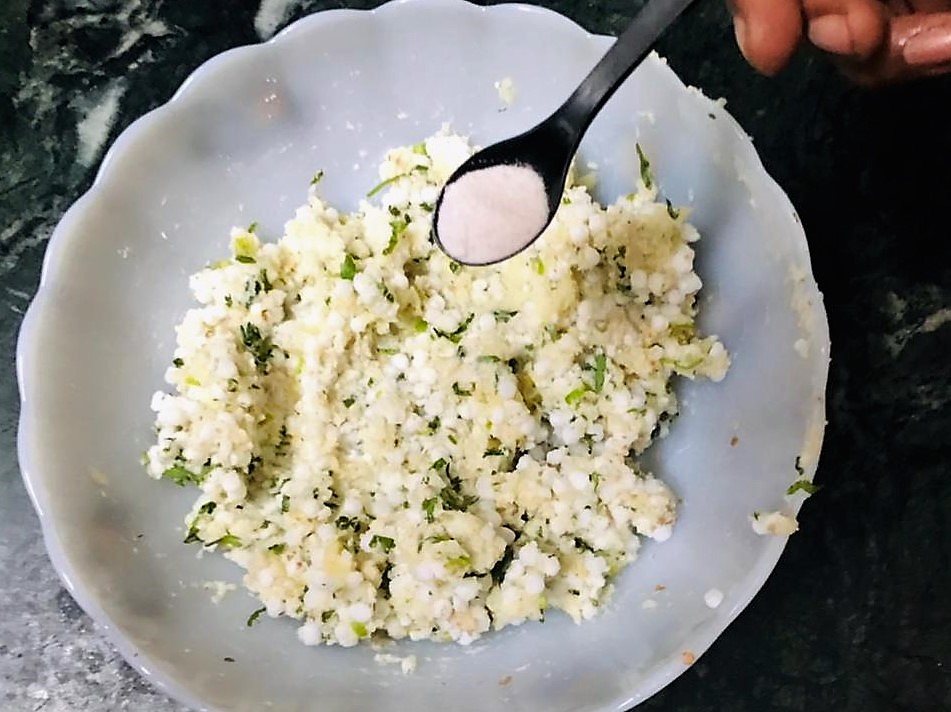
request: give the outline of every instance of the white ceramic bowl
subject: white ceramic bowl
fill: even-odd
[[[239,579],[237,569],[213,554],[197,559],[194,548],[181,545],[180,522],[194,494],[147,478],[138,462],[151,437],[149,401],[173,352],[173,326],[190,303],[186,276],[226,251],[228,227],[257,220],[264,235],[278,235],[317,168],[326,170],[325,196],[347,209],[376,181],[375,168],[385,147],[416,142],[448,121],[483,144],[523,129],[551,112],[610,45],[610,38],[592,36],[555,13],[525,6],[480,8],[455,0],[410,0],[369,12],[331,11],[302,20],[265,45],[231,50],[200,67],[169,103],[134,123],[113,145],[92,188],[63,218],[49,245],[40,289],[24,323],[17,354],[22,403],[19,452],[24,477],[40,517],[51,558],[73,596],[107,631],[126,658],[154,684],[196,708],[222,710],[532,710],[621,710],[647,697],[685,670],[684,651],[700,655],[758,591],[783,550],[784,538],[755,536],[748,521],[753,510],[798,509],[800,498],[784,498],[798,454],[811,474],[821,441],[828,354],[827,324],[799,222],[784,194],[766,174],[746,136],[722,108],[683,85],[658,58],[645,62],[593,125],[582,154],[601,166],[600,198],[612,200],[635,184],[634,140],[646,147],[667,196],[694,207],[694,221],[703,232],[698,269],[704,280],[702,328],[720,335],[735,359],[723,383],[680,383],[684,411],[671,437],[653,449],[652,464],[683,498],[682,517],[670,542],[646,544],[642,557],[621,576],[612,604],[594,621],[577,627],[562,616],[489,636],[469,647],[400,643],[389,652],[419,656],[419,671],[409,677],[374,662],[371,649],[304,648],[287,620],[244,626],[254,601],[238,592],[213,605],[201,582]],[[519,92],[515,104],[503,113],[494,83],[511,76]],[[704,604],[704,592],[721,589],[726,599],[715,611]]]

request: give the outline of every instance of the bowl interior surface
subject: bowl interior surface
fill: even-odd
[[[49,247],[42,286],[23,328],[18,363],[23,400],[20,461],[56,566],[79,602],[108,629],[126,657],[157,684],[192,706],[227,710],[492,709],[565,711],[623,709],[653,693],[685,669],[682,652],[701,653],[756,593],[781,553],[785,539],[755,536],[748,520],[753,511],[799,506],[784,497],[798,455],[811,474],[821,440],[829,334],[801,228],[788,201],[763,170],[750,143],[723,109],[683,85],[656,56],[640,67],[595,122],[582,149],[582,160],[598,163],[598,198],[610,201],[634,188],[638,167],[633,144],[642,143],[666,196],[689,207],[704,238],[698,245],[698,271],[703,280],[701,328],[722,338],[735,362],[721,384],[678,382],[683,411],[670,436],[651,450],[649,464],[684,499],[673,539],[643,546],[641,558],[621,575],[612,602],[599,618],[578,627],[563,616],[490,635],[468,647],[396,642],[386,652],[420,658],[415,675],[375,663],[372,649],[304,648],[290,622],[265,619],[249,630],[244,623],[256,602],[240,590],[212,605],[204,581],[241,581],[238,567],[182,544],[182,521],[195,493],[148,479],[138,461],[151,439],[150,398],[172,356],[175,325],[191,305],[187,276],[226,253],[228,228],[256,221],[265,239],[278,239],[283,223],[304,200],[311,175],[324,169],[323,194],[340,208],[350,210],[377,180],[376,168],[387,147],[417,142],[447,123],[482,145],[521,131],[553,111],[610,45],[554,13],[515,5],[481,9],[456,0],[411,0],[371,12],[332,11],[305,18],[269,44],[230,51],[197,71],[171,103],[134,124],[113,146],[94,188],[65,216]],[[493,83],[511,76],[518,98],[505,111]],[[718,610],[705,606],[703,593],[715,587],[726,595]]]

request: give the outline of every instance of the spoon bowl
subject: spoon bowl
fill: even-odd
[[[572,156],[578,147],[574,135],[563,123],[550,119],[519,135],[494,144],[474,154],[451,175],[440,194],[435,207],[433,223],[433,236],[437,245],[456,261],[469,266],[483,266],[503,261],[519,253],[537,239],[552,220],[560,204]],[[447,189],[464,176],[498,166],[519,166],[531,168],[543,181],[547,201],[547,217],[541,229],[527,240],[513,244],[509,250],[488,260],[475,258],[462,254],[456,254],[452,247],[442,244],[438,227],[440,215]]]
[[[649,53],[653,44],[694,0],[651,0],[641,11],[566,101],[544,121],[523,133],[480,150],[463,163],[448,179],[437,201],[432,227],[434,241],[453,261],[472,266],[485,266],[506,260],[525,249],[537,239],[552,220],[560,203],[571,162],[588,127],[612,95]],[[534,171],[541,179],[545,189],[548,208],[547,219],[539,229],[501,246],[488,257],[483,252],[475,259],[462,249],[469,241],[456,235],[440,235],[440,216],[448,188],[465,176],[481,170],[503,165],[526,167]],[[481,209],[500,213],[497,217],[502,218],[507,207],[499,205],[479,205]]]

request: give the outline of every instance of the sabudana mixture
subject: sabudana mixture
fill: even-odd
[[[610,595],[612,578],[636,556],[642,539],[667,540],[676,520],[676,497],[666,485],[641,468],[636,458],[666,429],[678,410],[670,379],[675,375],[722,379],[729,356],[716,337],[696,334],[696,295],[702,283],[693,270],[695,231],[682,213],[659,201],[644,157],[638,191],[605,208],[595,203],[585,187],[570,180],[555,221],[524,253],[493,267],[465,268],[446,257],[430,240],[432,209],[441,185],[472,150],[465,139],[443,132],[418,145],[390,150],[379,171],[382,181],[352,215],[340,213],[320,198],[320,176],[277,242],[261,243],[255,226],[231,231],[231,257],[192,276],[190,285],[198,304],[177,327],[177,347],[166,378],[173,391],[154,394],[157,441],[146,454],[149,475],[196,488],[198,496],[185,521],[184,540],[219,552],[245,569],[244,583],[263,603],[258,615],[293,618],[302,643],[353,645],[374,636],[469,643],[487,631],[543,618],[549,609],[560,609],[579,622],[594,616]]]

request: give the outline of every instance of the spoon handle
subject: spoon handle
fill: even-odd
[[[559,128],[575,148],[594,117],[616,90],[648,54],[653,44],[661,35],[694,0],[649,0],[630,25],[587,76],[575,91],[554,114]]]

